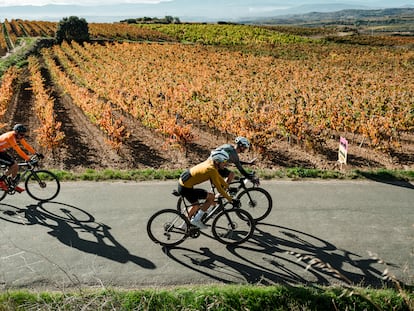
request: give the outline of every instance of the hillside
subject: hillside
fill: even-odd
[[[356,29],[361,32],[368,32],[372,33],[383,32],[399,32],[414,35],[414,8],[392,8],[371,10],[363,9],[347,9],[330,12],[319,12],[315,11],[310,13],[258,18],[258,19],[243,21],[247,23],[275,25],[291,25],[307,27],[324,27],[328,26],[349,27]]]
[[[7,124],[6,128],[17,122],[27,124],[31,130],[30,141],[47,156],[45,165],[51,168],[78,170],[89,168],[101,169],[106,168],[130,169],[135,168],[158,168],[181,169],[201,161],[207,157],[211,149],[220,144],[232,141],[239,132],[233,133],[207,126],[200,121],[184,118],[178,120],[191,120],[193,139],[183,148],[176,143],[169,142],[169,138],[158,129],[151,128],[128,112],[113,106],[111,122],[121,119],[129,134],[118,150],[112,148],[107,142],[109,138],[100,126],[94,125],[87,113],[83,112],[76,102],[79,98],[70,94],[63,86],[57,83],[50,68],[46,65],[45,55],[37,54],[43,81],[48,93],[54,100],[54,108],[57,122],[61,122],[61,131],[66,135],[60,146],[51,152],[40,146],[36,137],[41,123],[33,112],[37,101],[31,87],[31,74],[27,68],[23,67],[14,88],[13,95],[6,113],[1,120]],[[404,131],[399,139],[400,146],[387,152],[380,148],[373,148],[365,138],[358,134],[352,135],[333,131],[320,140],[316,135],[314,140],[302,139],[275,134],[271,140],[260,143],[253,135],[249,136],[255,144],[250,153],[242,156],[245,160],[258,157],[257,165],[253,169],[265,168],[275,170],[286,167],[295,167],[329,169],[339,169],[338,160],[339,135],[343,134],[348,137],[350,144],[347,169],[357,168],[364,169],[386,168],[393,169],[414,169],[414,134],[410,131]],[[171,49],[165,44],[161,44],[152,51],[149,45],[135,54],[153,58],[146,74],[133,76],[136,81],[143,76],[149,80],[153,74],[154,83],[148,82],[148,93],[153,93],[152,102],[148,107],[150,114],[155,114],[161,119],[162,111],[151,110],[149,106],[154,105],[165,97],[156,89],[165,87],[163,83],[168,81],[166,72],[161,76],[161,70],[167,66],[158,60],[155,53],[159,53],[159,59],[184,55],[191,61],[190,66],[175,71],[169,66],[177,62],[167,63],[174,77],[178,77],[182,74],[195,77],[194,67],[201,63],[198,55],[204,55],[207,64],[200,72],[215,71],[215,80],[220,82],[219,72],[223,65],[217,64],[217,69],[209,61],[208,57],[226,57],[230,60],[236,54],[252,61],[262,62],[273,60],[259,55],[253,56],[258,53],[275,53],[274,61],[299,68],[295,58],[306,55],[310,58],[307,62],[312,63],[312,56],[320,66],[326,62],[321,52],[326,53],[324,45],[319,45],[323,50],[309,50],[310,45],[295,44],[282,45],[277,51],[273,46],[271,51],[253,46],[253,51],[233,52],[240,47],[219,47],[215,48],[171,45]],[[87,83],[89,91],[104,96],[109,96],[112,87],[120,89],[119,79],[113,81],[113,85],[108,85],[102,91],[92,82],[107,81],[109,77],[102,74],[93,79],[87,77],[89,70],[78,70],[95,64],[97,71],[112,67],[108,59],[124,65],[122,73],[127,71],[127,62],[123,63],[123,55],[137,47],[132,43],[122,45],[127,49],[123,53],[119,53],[120,46],[114,44],[107,46],[109,55],[94,54],[95,62],[89,63],[90,54],[107,51],[99,45],[83,48],[74,45],[52,50],[54,60],[59,64],[65,75],[78,84]],[[365,62],[379,52],[375,48],[372,55],[366,49],[348,47],[349,51],[340,53],[333,44],[332,58],[336,67],[343,59],[348,65],[347,54],[355,50],[364,57],[360,61]],[[201,90],[207,94],[197,100],[204,100],[203,106],[207,106],[208,100],[214,103],[217,96],[213,88]],[[267,79],[269,68],[260,68],[252,62],[251,68],[255,68],[255,74],[263,75],[263,79]],[[238,74],[233,78],[242,77],[241,65],[228,61],[225,66],[237,68]],[[411,64],[407,63],[402,68],[401,78],[409,78]],[[208,74],[200,85],[220,87],[220,83],[215,85]],[[254,85],[251,78],[244,81],[265,92],[263,85]],[[144,61],[132,68],[145,68],[149,63]],[[220,117],[220,114],[210,113],[209,120]],[[387,94],[389,86],[383,84],[384,89],[379,93]],[[303,69],[309,74],[313,74],[305,63]],[[394,61],[393,55],[384,50],[385,55]],[[114,106],[119,100],[107,97]],[[232,81],[222,80],[222,85],[231,85]],[[190,97],[194,100],[198,95],[194,91]],[[251,74],[250,67],[246,67],[246,74]],[[261,151],[265,143],[268,145],[265,152]],[[173,47],[180,49],[180,53],[175,53]],[[130,97],[126,89],[124,99]],[[261,131],[253,122],[251,126]],[[230,86],[223,89],[230,90],[235,87]],[[138,100],[134,94],[130,100]],[[177,103],[181,100],[177,93]],[[367,78],[368,71],[362,75]],[[375,79],[375,73],[369,79]],[[133,59],[126,57],[126,62]],[[253,96],[246,96],[247,101]],[[234,96],[230,93],[224,96]],[[266,124],[260,125],[265,129]],[[297,83],[304,79],[297,79]]]

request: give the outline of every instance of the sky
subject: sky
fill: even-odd
[[[66,5],[70,4],[83,5],[98,5],[115,4],[128,3],[157,4],[161,2],[174,2],[174,0],[0,0],[0,6],[10,6],[31,5],[40,6],[49,4]],[[365,0],[361,1],[355,0],[340,0],[342,1],[334,0],[329,1],[319,0],[315,0],[314,3],[321,3],[325,2],[334,3],[360,3],[373,4],[378,3],[389,7],[394,6],[400,6],[414,2],[407,0],[390,0],[386,1],[370,0]],[[275,5],[284,6],[291,6],[303,3],[312,2],[310,1],[291,1],[275,0],[273,1],[265,1],[268,3],[274,2]],[[204,0],[198,1],[199,0],[194,0],[194,3],[199,2],[209,2]],[[223,0],[224,3],[229,1]],[[390,5],[385,5],[388,3]]]
[[[13,18],[47,20],[58,20],[66,16],[73,15],[85,18],[89,21],[101,21],[108,22],[119,21],[120,19],[142,17],[146,16],[153,17],[163,17],[168,15],[180,18],[181,21],[209,21],[220,20],[237,21],[246,18],[306,13],[312,11],[323,12],[354,8],[359,9],[366,9],[409,6],[414,8],[414,0],[0,0],[0,20]],[[46,4],[63,5],[77,5],[82,7],[53,7],[44,8]],[[126,7],[119,4],[133,4],[135,5]],[[33,7],[22,7],[29,5]]]
[[[64,5],[72,4],[81,5],[102,5],[109,4],[132,3],[155,4],[162,2],[168,2],[172,0],[0,0],[0,6],[10,6],[31,5],[40,6],[49,4]]]

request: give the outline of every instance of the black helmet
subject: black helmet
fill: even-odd
[[[13,128],[13,130],[17,133],[26,133],[27,131],[26,127],[24,125],[20,124],[16,124]]]

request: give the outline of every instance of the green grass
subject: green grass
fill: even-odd
[[[20,68],[27,64],[27,56],[34,47],[38,39],[29,37],[20,38],[17,46],[17,51],[4,58],[0,58],[0,78],[3,74],[9,67],[14,65]],[[23,48],[19,48],[20,45]]]
[[[213,285],[205,286],[177,287],[165,289],[118,290],[114,289],[88,290],[83,289],[72,292],[59,292],[39,293],[28,291],[7,291],[0,294],[0,310],[156,310],[256,310],[260,311],[271,310],[399,310],[413,310],[414,294],[407,291],[404,299],[399,291],[392,289],[366,289],[362,288],[285,286],[281,285],[271,286],[236,285]]]
[[[257,170],[255,174],[263,180],[278,179],[334,179],[343,180],[366,179],[382,181],[410,181],[414,180],[414,171],[408,170],[387,170],[383,169],[366,171],[358,170],[343,171],[302,168],[288,168],[277,170]],[[171,170],[165,169],[149,169],[119,170],[108,169],[102,170],[87,169],[75,172],[71,171],[52,170],[58,177],[61,181],[97,181],[120,180],[138,181],[161,180],[177,180],[182,170],[180,169]]]
[[[246,45],[277,44],[305,43],[317,41],[295,35],[275,31],[269,28],[258,27],[247,25],[228,25],[206,24],[141,24],[136,27],[150,28],[174,37],[181,42],[190,42],[211,45]]]

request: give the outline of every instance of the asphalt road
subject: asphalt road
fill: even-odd
[[[176,198],[170,194],[176,182],[64,182],[58,197],[52,202],[39,204],[25,193],[8,196],[0,204],[0,288],[68,289],[87,286],[132,288],[204,283],[271,284],[345,284],[382,286],[384,270],[406,284],[414,284],[414,187],[411,183],[390,184],[372,181],[278,181],[264,181],[261,185],[270,192],[274,200],[274,208],[270,216],[258,225],[253,238],[246,243],[234,248],[224,246],[212,238],[208,228],[198,239],[189,239],[174,249],[164,249],[150,241],[146,232],[147,219],[158,209],[175,207]]]

